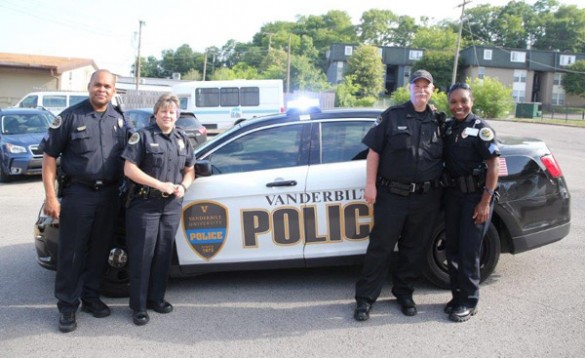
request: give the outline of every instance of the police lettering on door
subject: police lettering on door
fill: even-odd
[[[263,235],[271,238],[271,245],[286,246],[301,244],[331,244],[347,241],[361,241],[368,238],[371,227],[372,210],[363,199],[363,189],[349,189],[340,191],[324,191],[295,194],[269,195],[265,197],[267,206],[262,208],[248,208],[240,210],[241,235],[229,239],[241,239],[243,248],[260,248],[268,243],[262,240]],[[216,201],[193,202],[183,209],[183,230],[188,243],[197,255],[208,261],[219,253],[228,238],[229,226],[229,209]]]

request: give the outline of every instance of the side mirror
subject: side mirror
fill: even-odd
[[[211,163],[207,160],[197,160],[195,164],[195,169],[196,177],[201,177],[210,176],[212,173],[212,168]]]

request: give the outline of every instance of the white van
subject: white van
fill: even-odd
[[[181,109],[193,112],[206,128],[212,130],[224,130],[233,126],[238,120],[279,113],[284,113],[283,80],[226,80],[224,81],[194,81],[176,85],[172,87],[172,92],[179,98]]]
[[[66,108],[76,104],[88,98],[88,92],[75,92],[53,91],[47,91],[45,92],[32,92],[23,97],[16,105],[16,107],[27,108],[32,108],[43,107],[45,108],[54,114],[57,115]]]

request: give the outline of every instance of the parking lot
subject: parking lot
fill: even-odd
[[[494,274],[482,285],[479,313],[468,322],[456,324],[448,320],[442,309],[451,296],[421,279],[414,297],[420,312],[416,317],[404,317],[391,296],[389,283],[374,307],[369,321],[360,323],[352,319],[354,284],[360,272],[358,267],[212,274],[170,282],[167,298],[176,308],[170,315],[152,314],[148,326],[138,327],[132,323],[127,299],[104,299],[113,308],[111,317],[97,319],[85,313],[78,313],[78,330],[68,334],[61,334],[57,328],[58,315],[53,294],[54,273],[37,266],[32,230],[44,194],[40,178],[34,176],[0,186],[0,357],[102,357],[106,356],[139,357],[147,356],[186,357],[388,357],[398,356],[431,357],[581,357],[585,355],[585,181],[585,129],[509,122],[490,122],[499,135],[529,136],[544,139],[561,165],[572,195],[572,226],[570,235],[557,243],[515,256],[503,254]]]

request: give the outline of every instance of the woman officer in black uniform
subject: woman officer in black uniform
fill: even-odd
[[[444,309],[451,321],[460,322],[467,321],[470,317],[476,314],[479,295],[480,267],[480,258],[482,241],[488,229],[493,209],[494,193],[497,187],[498,175],[498,161],[499,151],[494,132],[485,121],[472,113],[474,99],[471,88],[466,83],[456,83],[449,88],[448,95],[449,107],[453,117],[447,124],[444,153],[446,170],[450,185],[445,192],[446,250],[451,289],[453,297]]]
[[[170,313],[174,307],[164,299],[174,238],[180,222],[182,199],[187,189],[193,181],[195,177],[193,148],[186,133],[174,126],[179,114],[179,100],[175,95],[164,94],[158,99],[153,110],[156,122],[132,135],[122,156],[125,160],[124,173],[133,183],[130,187],[130,198],[126,214],[126,229],[129,254],[130,274],[130,307],[133,311],[133,322],[137,325],[143,325],[149,322],[148,308],[160,313]]]

